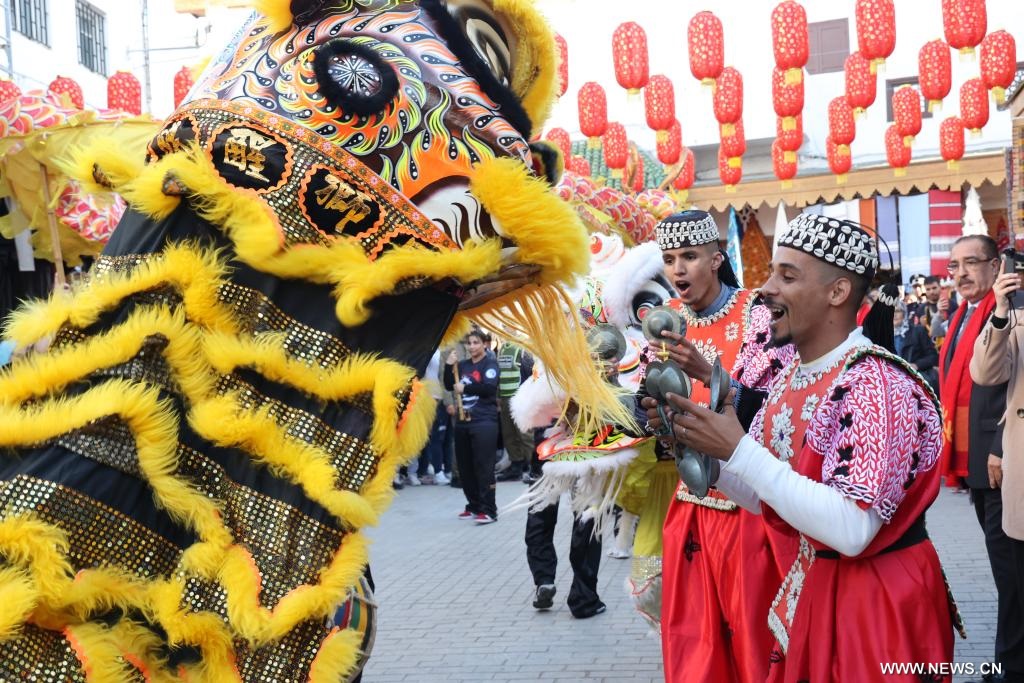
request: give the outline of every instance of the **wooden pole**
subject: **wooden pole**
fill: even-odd
[[[55,287],[63,290],[66,284],[58,224],[52,203],[52,199],[49,186],[49,176],[45,164],[39,164],[43,192],[46,205],[46,211],[55,265]]]

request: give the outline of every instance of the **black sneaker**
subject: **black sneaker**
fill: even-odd
[[[535,609],[542,610],[550,609],[553,605],[553,598],[556,593],[556,587],[552,584],[544,584],[536,587],[535,599],[532,604]]]
[[[573,612],[573,617],[580,619],[585,619],[604,613],[607,609],[605,603],[600,603],[595,607],[594,607],[576,612]]]

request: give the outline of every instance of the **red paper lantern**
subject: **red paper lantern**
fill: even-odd
[[[620,86],[627,89],[630,94],[636,94],[648,83],[648,54],[646,34],[642,28],[634,22],[628,22],[620,25],[613,34],[613,56],[616,79]]]
[[[137,78],[128,71],[118,71],[107,80],[107,105],[109,109],[125,111],[139,116],[142,110],[141,97],[141,86]]]
[[[695,180],[695,159],[693,151],[689,148],[685,148],[681,155],[680,171],[673,182],[673,188],[677,190],[688,190],[693,184]]]
[[[985,0],[942,0],[942,11],[944,34],[949,45],[958,50],[963,54],[974,54],[974,49],[983,39],[987,31],[987,14]]]
[[[1005,91],[1013,82],[1016,72],[1016,51],[1015,40],[1011,34],[1003,30],[998,30],[987,35],[981,43],[980,52],[980,71],[982,80],[986,87],[992,91],[997,103],[1002,104],[1005,100]]]
[[[545,139],[555,144],[562,153],[563,161],[569,159],[571,155],[571,139],[568,132],[561,128],[553,128],[545,135]]]
[[[731,132],[726,134],[724,125],[720,127],[720,148],[728,159],[729,164],[735,166],[741,165],[742,161],[742,156],[746,150],[746,145],[742,119],[733,124]]]
[[[48,92],[57,96],[66,95],[70,101],[73,107],[80,110],[84,108],[84,97],[81,88],[77,82],[68,77],[59,76],[48,85]]]
[[[657,133],[656,137],[659,142],[667,138],[669,128],[675,120],[675,102],[673,85],[670,79],[663,75],[653,75],[644,89],[644,100],[647,125]]]
[[[725,67],[716,81],[713,100],[713,107],[716,120],[724,126],[731,126],[741,119],[743,111],[743,79],[739,71],[732,67]],[[730,130],[726,128],[724,133],[729,134]]]
[[[786,82],[786,71],[778,67],[774,67],[772,77],[772,93],[773,105],[776,115],[783,118],[792,118],[801,114],[804,104],[804,84],[802,79],[796,83],[790,84]]]
[[[606,132],[608,124],[607,115],[607,103],[605,91],[601,85],[593,81],[583,84],[578,93],[578,113],[580,128],[583,135],[587,136],[592,147],[597,147],[599,143],[599,138]]]
[[[859,52],[871,62],[871,73],[876,73],[878,64],[883,64],[885,60],[894,50],[896,35],[894,6],[892,0],[857,0],[855,8],[856,28]]]
[[[939,131],[940,143],[940,152],[948,167],[955,170],[965,151],[964,126],[962,121],[959,117],[951,116],[941,122]]]
[[[802,116],[798,116],[790,119],[777,118],[776,133],[776,138],[780,146],[787,154],[787,161],[795,161],[797,151],[801,147],[803,139],[802,124]]]
[[[896,89],[892,97],[892,107],[894,123],[897,129],[904,140],[904,144],[909,146],[922,127],[922,105],[920,93],[913,86],[905,85]]]
[[[971,131],[972,135],[980,135],[982,129],[987,123],[989,119],[989,106],[987,89],[980,78],[973,78],[963,83],[960,90],[960,117],[965,128]]]
[[[940,107],[942,101],[949,93],[952,85],[951,66],[951,59],[948,44],[941,40],[933,40],[925,44],[919,52],[919,84],[923,96],[928,102],[928,108],[930,112]]]
[[[18,85],[12,81],[4,79],[0,79],[0,102],[4,102],[22,95],[22,91]]]
[[[845,71],[846,99],[854,110],[855,116],[860,116],[876,99],[876,76],[871,68],[871,64],[867,58],[859,52],[854,52],[847,56],[844,67]]]
[[[845,145],[839,145],[829,137],[826,141],[827,160],[830,169],[837,177],[837,183],[843,183],[846,179],[846,175],[849,171],[852,165],[852,158],[849,146]]]
[[[174,108],[178,108],[194,84],[194,80],[190,69],[183,66],[174,76],[173,90],[174,104]]]
[[[657,156],[660,162],[666,165],[671,165],[678,162],[682,149],[682,145],[681,126],[678,120],[674,120],[668,130],[664,141],[660,140],[656,141],[656,148]]]
[[[711,85],[719,76],[723,70],[724,60],[724,37],[721,21],[712,13],[708,11],[701,11],[690,20],[688,27],[688,47],[690,67],[692,75],[706,85]]]
[[[848,147],[856,137],[856,126],[852,109],[845,97],[836,97],[831,100],[828,107],[829,133],[830,138],[838,145]]]
[[[568,71],[568,50],[566,40],[559,34],[555,34],[555,40],[559,55],[558,64],[558,97],[562,97],[566,92],[569,80]]]
[[[772,142],[771,150],[773,169],[775,176],[787,187],[792,183],[788,182],[797,174],[797,164],[795,156],[791,151],[784,150],[781,145],[779,138]],[[793,154],[792,158],[787,157],[788,154]]]
[[[771,19],[773,47],[776,67],[785,71],[785,83],[793,84],[802,82],[802,70],[808,60],[809,50],[809,42],[806,12],[802,6],[793,0],[784,0],[773,9]]]
[[[727,191],[735,191],[735,186],[740,183],[742,176],[742,165],[732,165],[729,158],[725,154],[720,146],[718,154],[718,165],[719,175],[722,182],[726,187]]]
[[[568,170],[580,176],[591,176],[591,169],[589,161],[581,156],[575,155],[570,157],[567,163]]]
[[[885,134],[885,139],[886,153],[888,162],[893,169],[896,175],[902,175],[906,173],[906,168],[910,163],[912,155],[912,148],[905,145],[903,141],[903,137],[894,123],[888,127]]]
[[[603,152],[605,163],[610,170],[613,178],[622,178],[624,169],[628,158],[629,149],[626,131],[622,124],[615,122],[610,122],[602,139]]]

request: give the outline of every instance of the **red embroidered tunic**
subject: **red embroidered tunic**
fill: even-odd
[[[680,482],[674,502],[670,503],[663,530],[662,639],[666,682],[693,682],[764,681],[773,640],[765,618],[781,577],[760,518],[742,509],[714,488],[703,501],[688,493]],[[792,356],[791,346],[781,350],[767,350],[769,313],[763,306],[754,304],[756,293],[740,289],[716,314],[701,318],[677,300],[668,303],[681,312],[687,323],[686,337],[712,363],[716,355],[739,383],[754,389],[767,389],[771,379]],[[694,382],[691,399],[708,406],[710,391],[701,382]]]
[[[923,381],[880,348],[853,348],[831,365],[807,376],[793,362],[775,383],[750,432],[780,459],[787,460],[798,473],[834,488],[880,516],[884,525],[866,549],[855,557],[842,556],[816,540],[799,534],[767,506],[763,506],[774,548],[785,548],[779,562],[791,564],[768,618],[778,642],[769,674],[769,681],[883,681],[879,663],[921,663],[953,661],[953,633],[947,591],[936,551],[930,541],[908,542],[939,490],[938,460],[943,434],[937,406]],[[889,676],[885,680],[919,681],[919,676]]]

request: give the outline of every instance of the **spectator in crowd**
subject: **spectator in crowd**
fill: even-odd
[[[940,276],[930,275],[924,279],[925,302],[921,310],[923,321],[931,336],[938,343],[945,337],[950,317],[955,313],[958,307],[956,302],[949,295],[948,291],[944,291]],[[951,268],[950,275],[955,276]]]
[[[467,336],[468,359],[459,361],[455,351],[451,352],[446,360],[444,386],[453,391],[460,406],[457,410],[455,429],[455,450],[461,484],[467,500],[465,508],[458,516],[464,519],[472,519],[478,524],[490,524],[497,520],[494,467],[498,440],[498,424],[497,393],[499,372],[495,356],[487,350],[488,335],[475,328]]]
[[[1003,667],[1003,680],[1007,683],[1024,683],[1024,355],[1024,296],[1018,293],[1021,283],[1019,273],[1000,274],[993,287],[995,302],[994,312],[975,343],[970,368],[972,378],[977,385],[1007,387],[1002,444],[1002,458],[989,460],[988,474],[990,486],[1000,493],[1002,535],[990,534],[986,525],[986,542],[999,596],[996,649],[996,657]],[[986,519],[999,516],[996,506],[985,507]]]
[[[913,367],[919,371],[933,389],[938,393],[938,352],[928,333],[922,324],[916,318],[909,315],[907,306],[901,302],[894,311],[894,340],[896,352]]]
[[[408,484],[415,486],[427,481],[439,485],[446,485],[450,483],[449,477],[445,474],[445,453],[450,421],[443,399],[440,372],[440,349],[434,352],[424,374],[426,384],[436,402],[436,412],[429,439],[418,459],[416,470],[409,469]],[[431,466],[433,470],[433,480],[427,480]]]
[[[533,358],[528,352],[510,341],[504,341],[496,353],[499,370],[499,386],[498,390],[500,425],[502,440],[510,461],[510,465],[496,476],[498,481],[518,480],[528,476],[534,444],[534,437],[532,431],[525,433],[520,431],[513,420],[510,407],[510,400],[524,380],[529,378],[533,371]]]
[[[1018,634],[1007,631],[1011,612],[1016,610],[1017,577],[1012,573],[1010,540],[1002,529],[1002,496],[993,473],[1000,470],[1003,451],[1003,426],[1000,421],[1006,406],[1007,381],[988,385],[978,384],[972,377],[969,368],[975,345],[995,308],[996,298],[993,288],[1000,266],[996,242],[985,235],[971,235],[957,239],[952,248],[949,269],[963,302],[948,321],[946,339],[940,352],[940,395],[943,406],[946,439],[943,448],[941,466],[949,484],[965,483],[969,490],[978,520],[983,530],[998,595],[998,611],[995,650],[996,660],[1002,662],[1013,644],[1024,644]]]

